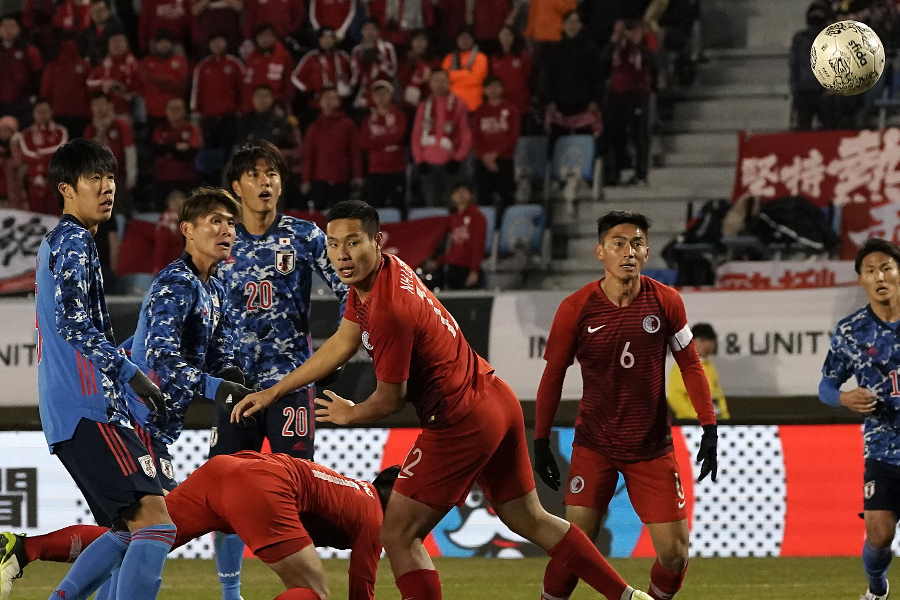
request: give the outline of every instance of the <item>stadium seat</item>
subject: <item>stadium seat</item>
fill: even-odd
[[[549,179],[560,183],[564,186],[563,191],[563,196],[567,203],[569,213],[574,214],[574,201],[577,194],[577,184],[582,181],[591,184],[591,196],[595,201],[600,197],[602,164],[599,158],[595,159],[595,139],[589,135],[571,135],[558,138],[554,147]],[[545,185],[546,194],[550,194],[550,185]]]
[[[526,178],[532,181],[540,181],[544,179],[547,167],[548,145],[548,138],[544,136],[523,136],[518,139],[515,152],[515,170],[517,178]]]
[[[491,255],[494,244],[494,239],[496,236],[495,228],[496,220],[496,210],[494,206],[480,206],[479,208],[484,215],[486,220],[486,232],[485,255]]]
[[[540,254],[544,248],[546,225],[546,218],[543,206],[536,204],[520,204],[509,206],[504,213],[499,234],[498,249],[499,256],[506,256],[512,254],[518,249],[523,249],[530,254]]]
[[[672,286],[676,285],[677,277],[677,271],[674,269],[644,269],[642,274],[666,285]]]
[[[399,209],[391,207],[379,208],[377,210],[379,217],[381,223],[396,223],[402,221],[402,216]]]
[[[415,208],[411,208],[408,213],[408,220],[413,220],[433,217],[442,216],[448,216],[448,209],[441,207],[419,207]]]

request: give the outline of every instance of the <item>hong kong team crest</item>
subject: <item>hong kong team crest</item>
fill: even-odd
[[[144,473],[151,479],[155,478],[157,473],[155,465],[152,457],[148,455],[145,455],[138,458],[140,464]]]
[[[650,315],[645,317],[642,321],[642,327],[644,331],[651,334],[656,332],[660,329],[661,323],[660,318],[655,315]]]
[[[578,475],[572,477],[569,484],[569,489],[572,494],[576,494],[581,492],[585,486],[585,482],[582,476]]]
[[[278,272],[284,275],[286,275],[294,271],[296,258],[295,251],[291,249],[292,250],[277,250],[275,254],[275,267]]]

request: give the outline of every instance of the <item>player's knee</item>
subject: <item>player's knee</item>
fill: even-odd
[[[686,568],[689,557],[688,551],[689,547],[687,540],[676,539],[660,550],[658,557],[660,564],[668,570],[675,572],[681,572]]]
[[[879,527],[867,527],[866,541],[872,546],[876,548],[886,548],[891,546],[894,538],[895,528]]]

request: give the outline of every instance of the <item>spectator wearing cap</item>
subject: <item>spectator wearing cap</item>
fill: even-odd
[[[341,111],[340,97],[334,88],[326,88],[321,92],[320,103],[321,111],[320,115],[307,131],[303,146],[303,181],[301,190],[316,210],[325,211],[334,203],[349,198],[351,178],[355,187],[362,183],[362,160],[358,140],[357,130],[354,122]]]
[[[17,176],[19,165],[12,151],[11,144],[18,129],[18,122],[14,117],[7,115],[0,118],[0,207],[24,209],[23,196]]]
[[[379,25],[384,39],[393,43],[396,47],[404,49],[409,46],[413,34],[419,31],[430,29],[435,25],[435,8],[432,0],[369,0],[368,10],[370,15]]]
[[[449,219],[445,253],[435,261],[429,261],[426,265],[426,271],[437,272],[437,285],[452,290],[483,288],[483,280],[481,266],[485,254],[486,232],[486,218],[475,201],[473,188],[467,183],[458,183],[451,190],[452,209]]]
[[[490,73],[502,81],[505,97],[517,107],[521,117],[529,111],[531,100],[530,82],[532,70],[532,58],[530,53],[525,49],[524,40],[515,30],[508,26],[503,26],[498,33],[499,51],[490,57]]]
[[[260,24],[257,29],[254,38],[254,47],[252,51],[245,59],[244,83],[242,92],[242,112],[252,112],[252,97],[255,89],[261,85],[266,85],[272,90],[277,102],[286,106],[290,100],[291,93],[289,79],[293,62],[292,58],[279,39],[273,26],[269,24]]]
[[[135,144],[134,132],[129,120],[117,117],[108,95],[98,91],[90,100],[90,106],[92,118],[85,128],[83,137],[93,140],[110,148],[117,160],[118,167],[117,180],[119,184],[117,191],[121,197],[123,191],[128,196],[137,185],[138,173],[137,151]],[[117,200],[117,210],[121,211],[121,205]]]
[[[358,0],[309,0],[309,19],[313,30],[329,29],[333,31],[338,41],[342,41],[347,37],[349,29],[356,15]]]
[[[150,49],[150,45],[160,31],[167,31],[174,43],[185,49],[189,47],[192,16],[190,11],[189,0],[141,0],[141,7],[139,15],[139,26],[138,39],[140,52],[146,54]]]
[[[721,387],[717,371],[711,357],[717,353],[717,334],[712,325],[705,323],[698,323],[691,327],[694,340],[709,386],[716,414],[718,420],[731,419],[726,399]],[[697,415],[688,395],[678,363],[672,365],[667,381],[667,398],[669,406],[676,419],[684,419],[697,420]]]
[[[152,144],[154,156],[153,176],[156,187],[156,200],[160,201],[173,189],[186,189],[198,183],[200,178],[194,166],[194,160],[198,151],[203,147],[200,128],[188,119],[185,102],[180,96],[169,100],[166,107],[166,120],[157,125],[152,134]]]
[[[399,65],[397,79],[399,83],[404,105],[408,108],[414,110],[422,99],[429,94],[429,82],[432,71],[437,68],[436,61],[430,53],[428,32],[419,29],[411,35],[409,49],[406,56]]]
[[[368,167],[364,186],[364,199],[370,204],[377,207],[397,207],[405,214],[406,204],[406,154],[407,118],[405,112],[392,102],[394,87],[388,80],[377,80],[371,84],[371,94],[373,105],[360,128],[360,145],[366,155]]]
[[[210,54],[199,62],[194,69],[190,105],[191,112],[199,116],[204,139],[207,146],[213,148],[230,148],[235,142],[236,117],[241,108],[241,89],[244,77],[244,66],[238,58],[227,53],[228,41],[224,35],[215,34],[209,38],[208,46]]]
[[[244,28],[244,36],[249,39],[258,26],[265,23],[271,24],[274,28],[277,35],[283,39],[288,36],[297,35],[302,29],[306,23],[307,13],[305,0],[244,0],[242,17]]]
[[[40,80],[39,73],[43,66],[43,59],[37,48],[22,37],[18,20],[11,15],[0,17],[0,72],[3,83],[0,87],[0,115],[14,115],[20,123],[30,122],[31,112],[29,97],[38,91]]]
[[[159,122],[166,118],[166,108],[169,101],[174,98],[183,98],[188,90],[189,68],[185,55],[174,53],[173,36],[165,30],[157,30],[151,45],[151,53],[140,61],[140,91],[146,106],[146,111],[151,129]]]
[[[71,137],[80,137],[90,115],[87,81],[90,65],[88,60],[81,55],[77,43],[71,34],[63,34],[56,57],[47,64],[42,73],[40,95],[50,102],[56,121],[66,127]]]
[[[351,83],[352,73],[352,67],[349,55],[344,51],[336,48],[337,40],[334,30],[326,28],[318,31],[318,48],[305,54],[296,67],[291,75],[291,81],[296,89],[307,97],[312,104],[318,102],[320,92],[327,88],[334,88],[341,99],[349,98],[352,91]]]
[[[362,27],[362,40],[353,50],[351,54],[352,75],[351,80],[351,87],[358,90],[354,100],[354,108],[363,109],[369,106],[369,94],[373,82],[378,79],[386,79],[393,80],[397,73],[397,57],[393,44],[380,38],[379,26],[375,20],[367,20]]]
[[[478,195],[481,202],[495,205],[498,210],[497,223],[506,207],[514,202],[515,186],[514,158],[516,145],[519,137],[521,119],[517,107],[505,99],[503,83],[499,78],[492,77],[487,80],[485,88],[487,100],[472,115],[473,150],[476,157],[476,176]]]
[[[460,173],[462,161],[467,160],[472,144],[472,137],[468,119],[468,112],[463,102],[450,91],[449,78],[446,71],[438,70],[431,73],[430,84],[431,95],[418,106],[411,139],[412,151],[422,191],[422,199],[427,206],[440,206],[446,203],[447,195]]]
[[[280,149],[292,171],[299,165],[299,161],[301,145],[301,137],[295,118],[286,115],[284,109],[276,104],[271,90],[268,86],[262,85],[255,90],[253,97],[253,112],[244,115],[238,120],[237,127],[236,143],[240,145],[247,141],[266,140],[270,142]]]
[[[91,70],[87,82],[88,87],[91,92],[101,91],[109,96],[113,103],[117,115],[131,119],[131,103],[135,96],[139,83],[138,69],[139,63],[130,50],[127,38],[124,33],[119,32],[110,36],[108,40],[108,52],[102,62]]]
[[[456,37],[457,50],[447,55],[442,62],[442,68],[449,73],[451,91],[465,103],[468,110],[473,111],[479,107],[483,99],[483,84],[488,72],[488,63],[487,56],[479,50],[470,31],[465,29]]]
[[[37,99],[33,109],[33,124],[17,134],[10,145],[17,162],[23,166],[19,171],[20,182],[24,176],[23,188],[26,194],[28,209],[34,212],[56,215],[62,212],[56,194],[51,188],[49,180],[49,167],[52,156],[59,147],[68,141],[68,133],[65,128],[53,121],[52,106],[44,99]]]

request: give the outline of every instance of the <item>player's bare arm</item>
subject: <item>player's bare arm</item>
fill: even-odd
[[[877,402],[877,397],[875,393],[868,389],[863,387],[859,387],[849,391],[841,392],[840,397],[840,404],[852,411],[862,414],[868,414],[874,412]]]
[[[275,402],[286,394],[325,377],[347,362],[357,351],[361,342],[361,332],[358,324],[343,318],[337,331],[302,365],[289,374],[277,384],[263,391],[248,395],[233,408],[230,421],[237,423],[243,418],[251,416]]]
[[[322,422],[328,422],[340,425],[363,424],[375,422],[400,410],[405,402],[407,387],[406,382],[397,384],[378,381],[376,389],[364,402],[357,404],[336,394],[328,389],[324,393],[329,399],[316,398],[316,404],[321,407],[316,409],[316,420]]]

